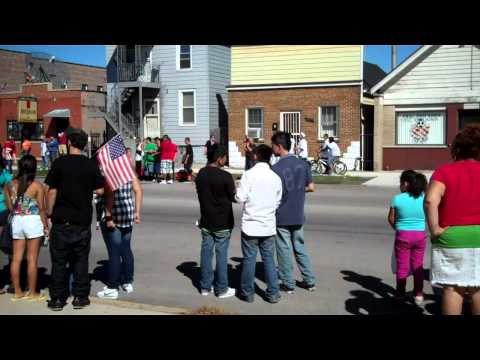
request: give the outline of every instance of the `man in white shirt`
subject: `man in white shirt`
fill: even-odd
[[[328,155],[329,156],[328,161],[329,168],[332,169],[332,164],[341,157],[341,152],[339,147],[336,143],[333,137],[330,137],[327,146],[329,150]]]
[[[296,155],[296,153],[297,147],[295,138],[290,134],[291,146],[290,151],[289,149],[289,154]]]
[[[236,200],[243,204],[242,229],[241,239],[243,256],[240,297],[247,302],[253,302],[255,291],[255,273],[257,250],[260,249],[261,258],[264,264],[265,280],[267,285],[266,300],[271,303],[277,303],[280,299],[278,277],[274,259],[274,250],[276,234],[276,210],[280,205],[282,197],[282,183],[280,177],[271,170],[269,163],[273,151],[269,146],[262,144],[255,148],[253,154],[254,166],[243,175],[236,196]]]
[[[308,158],[308,144],[307,142],[305,133],[302,132],[300,136],[300,139],[298,147],[298,154],[302,159],[307,160]]]
[[[46,138],[42,136],[41,145],[41,155],[44,169],[47,170],[49,166],[49,161],[48,163],[49,157],[47,146],[47,140]]]

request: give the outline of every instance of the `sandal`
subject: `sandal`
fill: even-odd
[[[13,296],[10,300],[13,302],[15,302],[23,300],[29,299],[29,298],[28,294],[24,294],[23,296],[19,297]]]
[[[35,302],[33,301],[39,302],[47,300],[45,295],[40,293],[38,296],[28,296],[26,300],[30,302]]]

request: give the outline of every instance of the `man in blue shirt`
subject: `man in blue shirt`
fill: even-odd
[[[50,137],[50,139],[47,144],[47,148],[49,155],[50,165],[52,165],[54,161],[58,158],[59,148],[59,143],[57,139],[53,137]]]
[[[314,192],[315,188],[308,163],[290,154],[291,144],[290,135],[284,132],[278,132],[271,138],[273,151],[276,156],[280,156],[280,160],[271,169],[282,179],[282,200],[277,212],[277,232],[276,245],[279,276],[281,282],[280,289],[290,294],[294,293],[295,283],[293,272],[292,249],[295,255],[295,259],[304,280],[298,286],[311,291],[315,291],[315,278],[310,260],[305,247],[303,225],[305,221],[304,211],[305,197],[305,192]]]

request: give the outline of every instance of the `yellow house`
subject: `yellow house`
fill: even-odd
[[[229,87],[229,157],[231,166],[240,167],[244,164],[243,141],[246,135],[258,142],[270,143],[270,139],[274,132],[278,130],[289,132],[297,139],[304,132],[308,142],[309,157],[316,157],[322,138],[327,134],[338,142],[343,154],[343,159],[351,170],[362,155],[361,136],[363,127],[361,105],[363,94],[363,45],[248,45],[231,47],[231,83]]]

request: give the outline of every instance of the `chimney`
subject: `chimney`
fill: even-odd
[[[397,65],[397,45],[392,45],[391,48],[391,70],[393,70]]]

